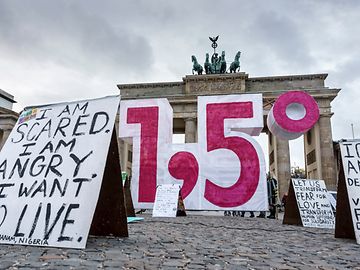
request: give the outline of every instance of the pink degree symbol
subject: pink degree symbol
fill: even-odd
[[[319,118],[319,109],[317,103],[314,98],[305,92],[301,91],[290,91],[279,96],[274,104],[273,108],[273,112],[274,118],[277,124],[284,130],[291,133],[304,133],[313,127]],[[292,119],[288,116],[287,111],[288,106],[293,104],[299,104],[303,107],[305,111],[305,115],[299,119]]]
[[[199,172],[199,168],[198,163],[194,155],[189,152],[182,151],[177,153],[172,156],[169,162],[168,169],[171,176],[177,179],[184,181],[181,191],[182,199],[185,199],[191,192],[195,186],[198,178]]]

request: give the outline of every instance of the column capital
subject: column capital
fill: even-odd
[[[11,132],[14,126],[8,125],[0,125],[0,130],[4,131],[5,132]]]
[[[195,123],[196,119],[195,117],[187,117],[185,118],[184,119],[185,122],[191,121],[194,121]]]
[[[335,114],[332,112],[330,113],[321,113],[319,117],[320,118],[325,118],[326,117],[330,118]]]
[[[189,118],[184,118],[185,122],[185,143],[195,143],[196,141],[196,123],[195,118],[187,117]]]

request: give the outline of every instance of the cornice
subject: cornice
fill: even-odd
[[[185,75],[187,76],[183,77],[183,81],[184,83],[191,82],[209,82],[214,81],[231,80],[239,80],[248,79],[248,74],[244,73],[245,72],[241,72],[239,73],[233,73],[219,74],[215,74],[195,75]]]
[[[120,90],[125,89],[135,89],[154,88],[162,88],[175,87],[182,86],[185,84],[182,82],[158,82],[154,83],[146,83],[128,84],[118,84],[117,86]]]
[[[251,82],[272,81],[282,81],[301,80],[305,80],[320,79],[324,80],[327,78],[328,74],[324,73],[320,73],[319,74],[315,74],[295,75],[288,75],[276,76],[256,77],[251,77],[247,79],[247,81]]]

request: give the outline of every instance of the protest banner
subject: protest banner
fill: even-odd
[[[328,199],[326,186],[324,180],[296,179],[292,179],[289,188],[288,197],[287,199],[283,224],[302,225],[300,226],[309,227],[324,228],[333,229],[335,225],[335,221],[331,205]]]
[[[335,238],[346,238],[355,239],[358,244],[360,244],[360,139],[354,140],[346,140],[340,141],[341,160],[340,165],[337,195],[336,214]]]
[[[119,96],[96,99],[30,107],[24,109],[3,148],[0,154],[0,243],[75,248],[85,248],[90,228],[92,233],[98,235],[128,236],[117,142],[114,127],[115,118],[119,103]]]

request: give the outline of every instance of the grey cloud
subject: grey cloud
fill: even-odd
[[[122,28],[121,24],[112,25],[106,20],[106,16],[102,17],[93,12],[89,12],[86,8],[77,6],[66,1],[33,1],[29,2],[15,1],[1,2],[0,11],[1,22],[0,31],[2,38],[2,47],[19,57],[37,61],[53,62],[70,67],[79,68],[93,72],[103,69],[108,70],[118,70],[119,74],[125,68],[129,71],[145,72],[150,69],[153,61],[153,52],[148,40],[145,36],[136,34],[129,29]]]
[[[309,54],[308,46],[298,26],[294,22],[294,21],[285,15],[273,12],[263,12],[257,16],[256,20],[253,21],[254,35],[255,40],[262,44],[262,48],[271,56],[279,62],[285,63],[287,69],[295,69],[310,64],[314,61]]]
[[[335,69],[331,72],[330,77],[329,79],[335,84],[350,84],[359,79],[358,75],[353,73],[357,73],[360,69],[360,52],[358,53],[354,53],[353,57],[344,62],[339,64],[335,66]]]

